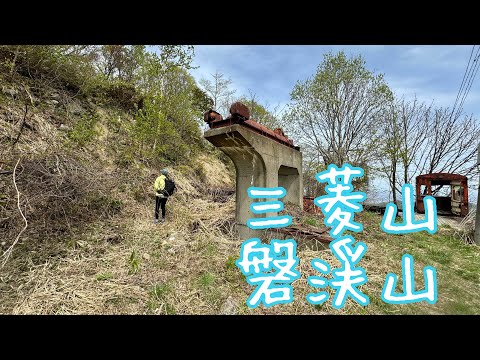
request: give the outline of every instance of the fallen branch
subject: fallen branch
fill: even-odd
[[[25,222],[25,225],[21,231],[20,231],[12,245],[3,253],[1,267],[3,268],[7,261],[13,251],[14,246],[17,244],[20,237],[22,233],[26,230],[28,226],[28,222],[21,209],[20,204],[20,193],[17,186],[15,177],[16,175],[16,170],[20,161],[20,158],[19,158],[14,168],[13,173],[13,181],[17,194],[17,206],[22,217]]]

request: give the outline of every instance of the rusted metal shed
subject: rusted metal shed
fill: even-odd
[[[436,200],[437,214],[461,216],[466,216],[468,212],[468,192],[467,177],[459,174],[443,173],[434,173],[421,175],[416,177],[416,197],[415,206],[418,213],[425,213],[423,198],[428,195],[433,196]],[[441,186],[449,188],[449,194],[445,196],[436,194],[432,190],[432,186]]]

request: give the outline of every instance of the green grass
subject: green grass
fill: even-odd
[[[451,302],[447,307],[448,314],[457,315],[472,315],[479,314],[478,310],[477,310],[473,308],[468,304],[459,302]]]
[[[154,285],[150,293],[151,296],[158,300],[164,300],[168,294],[172,291],[172,286],[167,283],[161,283]]]
[[[84,146],[92,141],[99,133],[96,127],[99,118],[94,115],[83,115],[81,119],[77,121],[73,127],[68,133],[68,137],[72,142],[77,144],[80,146]]]
[[[131,274],[135,274],[139,271],[140,265],[140,259],[136,251],[134,250],[133,250],[130,256],[128,261],[129,267],[129,273]]]
[[[227,271],[236,269],[236,261],[237,259],[233,256],[229,256],[226,261],[225,266]]]
[[[104,273],[102,273],[98,275],[97,274],[96,280],[99,281],[103,281],[111,279],[114,277],[112,273],[108,272]]]
[[[209,289],[214,283],[215,281],[215,277],[212,273],[208,272],[203,272],[205,273],[202,273],[198,280],[198,284],[201,288],[205,289]]]
[[[198,277],[196,283],[203,297],[212,307],[217,308],[220,306],[223,296],[221,292],[218,287],[214,286],[217,282],[217,278],[216,275],[208,271],[205,271]]]
[[[215,244],[211,243],[206,246],[204,251],[206,256],[211,257],[217,254],[218,250]]]
[[[316,227],[322,224],[318,222],[317,219],[309,217],[304,220],[304,223],[311,226]]]
[[[369,282],[365,285],[366,289],[365,293],[370,297],[370,303],[365,309],[370,314],[480,314],[480,297],[476,296],[480,291],[480,247],[466,244],[454,236],[455,232],[452,228],[441,226],[435,234],[430,234],[425,231],[401,235],[394,235],[383,233],[379,227],[382,217],[377,214],[364,212],[355,216],[355,220],[364,225],[364,232],[352,234],[357,241],[364,241],[368,247],[366,254],[358,264],[366,269]],[[432,265],[437,271],[437,281],[438,301],[432,305],[424,301],[405,305],[393,305],[384,303],[380,297],[386,273],[391,271],[399,276],[396,292],[402,292],[401,271],[401,256],[406,253],[410,254],[414,257],[415,277],[415,290],[424,290],[423,267]],[[352,312],[362,314],[362,310],[356,310]]]
[[[175,306],[168,301],[168,297],[174,290],[170,283],[158,283],[153,286],[149,293],[149,299],[147,302],[147,308],[150,313],[154,313],[158,308],[162,308],[162,313],[169,315],[176,314]]]

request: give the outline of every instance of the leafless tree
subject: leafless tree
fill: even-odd
[[[230,103],[233,95],[236,91],[231,89],[232,81],[230,78],[226,79],[224,74],[216,70],[215,74],[211,74],[213,81],[204,78],[200,79],[199,83],[207,93],[212,99],[214,103],[214,110],[220,113],[225,117],[228,115]]]
[[[470,116],[454,115],[448,108],[434,108],[432,104],[427,105],[416,100],[408,101],[402,99],[395,103],[395,110],[385,117],[382,128],[381,145],[378,150],[376,170],[388,179],[394,200],[396,200],[396,193],[401,191],[402,184],[413,183],[416,176],[423,174],[447,172],[445,173],[457,173],[468,176],[476,172],[475,160],[477,152],[477,146],[480,133],[480,126],[477,120]],[[399,172],[403,176],[398,176]],[[440,186],[437,190],[442,190]]]
[[[446,108],[440,108],[430,112],[426,120],[427,135],[424,142],[420,148],[416,161],[420,173],[436,173],[440,172],[457,173],[467,176],[474,174],[476,171],[476,161],[477,149],[480,133],[480,125],[478,121],[471,116],[467,116],[459,114],[452,115],[450,109]]]
[[[381,128],[382,136],[376,151],[376,161],[377,165],[373,167],[375,171],[388,180],[390,190],[393,195],[393,202],[396,203],[397,199],[397,192],[400,191],[397,184],[397,180],[399,169],[399,164],[401,161],[401,150],[403,143],[402,125],[396,104],[393,103],[385,109],[383,121],[379,124]]]

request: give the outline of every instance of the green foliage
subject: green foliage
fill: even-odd
[[[314,218],[309,218],[311,217],[307,218],[304,221],[305,224],[316,227],[317,226],[319,225],[316,219]]]
[[[19,91],[24,84],[41,106],[54,90],[63,105],[68,105],[67,100],[73,97],[76,104],[82,107],[82,117],[75,116],[67,124],[70,128],[66,135],[66,150],[76,152],[82,147],[88,146],[88,150],[96,157],[96,140],[101,140],[102,155],[113,158],[115,165],[126,168],[188,163],[205,145],[198,125],[205,107],[210,107],[212,100],[198,87],[193,78],[185,69],[190,69],[193,56],[193,47],[172,45],[156,47],[113,45],[95,46],[6,46],[0,46],[0,78]],[[62,186],[71,189],[71,198],[58,196],[50,202],[69,201],[66,206],[50,206],[64,218],[91,217],[108,217],[121,211],[124,206],[121,200],[108,196],[108,192],[87,191],[83,182],[68,184],[66,180]],[[139,201],[148,201],[148,195],[139,184],[133,187],[133,197]],[[139,259],[134,255],[129,266],[132,274],[138,270]],[[63,121],[64,113],[58,105],[54,115],[55,121]],[[106,117],[108,121],[99,123],[100,117],[106,112],[116,114]],[[96,113],[83,110],[87,108],[95,108],[95,104],[103,108]],[[83,176],[76,174],[66,179],[83,180]],[[59,167],[63,173],[62,163],[57,158],[54,167]],[[103,129],[105,134],[99,138]],[[71,222],[63,221],[65,226]]]
[[[160,45],[159,48],[160,55],[160,59],[162,63],[166,64],[166,69],[168,70],[174,67],[179,67],[187,69],[192,69],[191,62],[193,61],[194,53],[194,45]]]
[[[69,131],[67,135],[70,140],[80,146],[85,146],[90,142],[98,135],[98,131],[96,129],[96,125],[98,121],[98,115],[84,114],[81,119],[77,121],[73,128]]]
[[[229,256],[227,259],[226,264],[226,266],[225,264],[227,270],[232,270],[236,268],[236,261],[237,259],[233,256]]]
[[[69,90],[78,91],[82,89],[87,82],[96,76],[93,64],[93,55],[91,46],[66,45],[2,45],[0,48],[0,67],[12,74],[17,74],[28,77],[38,82],[51,85],[55,83]]]
[[[195,84],[192,77],[183,70],[179,69],[173,69],[163,77],[163,86],[157,89],[151,88],[150,94],[145,97],[142,108],[136,113],[135,122],[129,127],[129,135],[133,139],[131,150],[138,158],[151,164],[156,164],[163,162],[177,163],[186,161],[200,148],[201,140],[201,135],[196,118],[198,114],[192,104],[193,100],[192,94],[195,88]]]
[[[142,55],[145,50],[145,46],[109,45],[103,45],[98,47],[96,59],[97,58],[96,66],[99,72],[109,80],[114,80],[114,79],[127,82],[134,80],[136,71],[142,60]]]
[[[98,78],[94,84],[88,89],[88,93],[96,97],[97,103],[105,105],[112,105],[117,107],[126,111],[135,111],[143,107],[143,96],[140,94],[138,89],[131,83],[121,80],[115,80],[109,81]]]
[[[377,134],[379,130],[377,124],[382,120],[384,111],[394,98],[386,83],[382,74],[377,75],[366,68],[365,62],[361,56],[347,58],[344,52],[325,54],[323,62],[319,65],[315,74],[304,82],[298,82],[291,93],[293,103],[285,118],[294,133],[297,140],[301,141],[305,150],[312,152],[312,159],[317,159],[325,164],[335,164],[340,167],[347,162],[351,164],[367,163],[371,161],[376,148]]]
[[[164,310],[166,315],[176,314],[176,311],[173,305],[166,301],[167,295],[171,293],[173,289],[170,284],[166,283],[159,283],[152,287],[152,289],[150,292],[150,299],[147,305],[149,310],[152,311],[156,310],[162,302],[164,305]]]
[[[134,274],[138,272],[140,264],[140,259],[136,251],[137,250],[133,250],[128,260],[129,268],[129,274]]]
[[[199,277],[198,282],[199,286],[204,289],[208,289],[212,287],[215,281],[215,275],[209,272],[203,272],[201,276]]]
[[[193,90],[193,94],[192,105],[202,114],[206,111],[213,108],[213,100],[209,97],[205,91],[194,85]]]
[[[115,147],[116,163],[121,166],[128,166],[134,162],[142,162],[154,165],[161,163],[184,163],[205,145],[198,125],[205,107],[210,107],[212,101],[196,84],[193,78],[186,70],[191,68],[194,52],[193,46],[171,45],[148,47],[141,45],[61,46],[42,46],[6,45],[0,47],[0,72],[10,75],[12,81],[24,82],[23,76],[36,83],[29,87],[37,89],[52,86],[87,98],[100,106],[108,105],[129,112],[135,116],[135,122],[114,121],[114,132],[120,135],[114,140],[129,139]],[[98,134],[95,126],[98,120],[96,116],[86,115],[67,133],[71,143],[81,146],[89,144]],[[40,92],[36,96],[43,96]]]
[[[195,111],[196,115],[195,115],[198,120],[200,126],[204,124],[203,113],[209,109],[213,109],[214,105],[213,100],[209,97],[207,93],[195,85],[194,84],[192,91],[192,105]]]
[[[167,295],[172,291],[172,287],[167,283],[160,283],[153,286],[153,287],[151,291],[151,296],[153,297],[157,300],[165,300]]]
[[[96,280],[99,281],[103,281],[108,280],[112,278],[113,278],[113,274],[109,272],[105,272],[107,273],[102,273],[98,275],[97,274]]]

